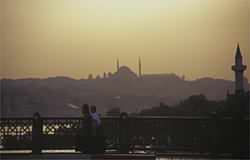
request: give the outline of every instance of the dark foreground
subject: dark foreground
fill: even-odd
[[[43,154],[39,155],[25,154],[3,154],[2,156],[1,154],[1,159],[4,160],[46,160],[54,159],[63,160],[104,160],[102,159],[111,160],[155,160],[156,158],[157,157],[153,154],[149,154],[145,155],[141,154],[113,154],[95,155],[77,154]]]
[[[249,159],[249,117],[239,116],[221,116],[217,115],[198,117],[178,116],[166,117],[150,117],[122,116],[118,117],[102,117],[103,128],[103,132],[102,136],[90,137],[81,141],[84,143],[91,142],[88,147],[102,146],[102,151],[105,151],[104,159],[133,159],[137,157],[126,153],[134,153],[138,150],[145,153],[140,155],[141,160],[148,158],[148,154],[158,153],[150,158],[157,159],[164,157],[174,159],[178,158],[183,159],[191,158],[210,159],[220,158],[229,159],[233,158],[240,159]],[[37,159],[52,159],[49,157],[60,159],[81,159],[85,158],[94,159],[102,158],[104,157],[87,156],[76,153],[71,153],[61,152],[63,157],[59,154],[49,154],[42,151],[47,150],[78,150],[78,134],[84,119],[78,117],[74,118],[64,117],[38,117],[34,115],[33,117],[19,118],[0,118],[0,157],[6,159]],[[5,151],[12,151],[14,150],[18,151],[29,150],[31,151],[25,155],[2,154]],[[118,153],[109,157],[110,153],[109,150],[116,150]],[[84,152],[88,154],[95,153],[104,153],[102,152]],[[116,157],[122,153],[128,156]]]
[[[134,154],[136,153],[130,154],[100,154],[94,155],[75,153],[45,153],[41,154],[21,153],[11,153],[5,154],[7,153],[1,153],[0,155],[0,159],[3,160],[56,160],[54,159],[61,160],[113,160],[190,160],[197,159],[201,160],[222,159],[230,160],[233,159],[249,159],[249,157],[233,158],[230,157],[230,155],[226,155],[214,156],[209,154],[189,153],[173,153],[169,152],[171,153],[162,153],[140,154]]]

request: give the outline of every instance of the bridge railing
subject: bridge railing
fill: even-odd
[[[249,148],[247,139],[249,132],[249,118],[215,117],[199,117],[177,116],[152,117],[148,116],[138,117],[129,117],[125,115],[124,116],[110,117],[102,117],[103,132],[105,139],[107,149],[117,149],[123,152],[126,152],[134,148],[146,150],[153,149],[159,152],[174,150],[196,152],[213,152],[228,153],[235,152],[236,149],[241,150],[245,147]],[[63,117],[57,118],[41,117],[38,115],[34,115],[33,118],[4,118],[0,119],[0,138],[2,146],[1,150],[16,150],[29,149],[36,153],[40,153],[42,149],[75,149],[76,147],[77,134],[80,128],[81,118],[69,118]]]
[[[2,118],[0,121],[0,141],[2,146],[1,149],[15,149],[24,148],[31,149],[32,143],[32,138],[33,122],[33,118]]]

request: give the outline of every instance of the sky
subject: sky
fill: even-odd
[[[231,66],[234,62],[235,50],[239,42],[244,58],[244,63],[249,67],[245,74],[250,80],[250,0],[0,0],[0,73],[0,77],[9,78],[42,78],[58,76],[66,76],[78,79],[85,78],[91,73],[95,76],[104,72],[116,72],[116,59],[119,58],[121,65],[126,65],[138,73],[138,59],[140,55],[142,62],[142,70],[143,74],[174,73],[180,76],[184,75],[188,80],[204,77],[210,77],[228,79],[234,79],[234,74],[231,70]]]

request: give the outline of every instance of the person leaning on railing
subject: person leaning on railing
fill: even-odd
[[[94,106],[91,106],[91,113],[90,113],[92,120],[92,126],[91,124],[92,130],[92,134],[91,139],[92,137],[92,144],[91,142],[92,147],[90,148],[92,148],[92,152],[95,153],[103,153],[104,151],[104,141],[103,130],[102,128],[100,115],[96,112],[96,106],[92,105]]]
[[[77,137],[76,141],[77,146],[77,150],[79,150],[83,153],[90,153],[91,151],[91,141],[92,129],[91,125],[92,121],[89,110],[89,108],[88,104],[84,104],[81,109],[82,118],[80,122],[80,128]]]

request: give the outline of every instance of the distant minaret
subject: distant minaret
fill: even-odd
[[[238,43],[235,57],[235,65],[232,66],[232,69],[235,73],[235,93],[242,92],[244,92],[243,81],[244,76],[243,76],[245,69],[246,71],[247,66],[243,64],[242,58],[241,51]]]
[[[116,62],[117,68],[117,72],[118,72],[120,67],[119,64],[119,59],[117,59],[117,64]]]
[[[139,57],[138,61],[139,73],[139,77],[143,76],[142,75],[142,69],[141,62],[141,58]]]

